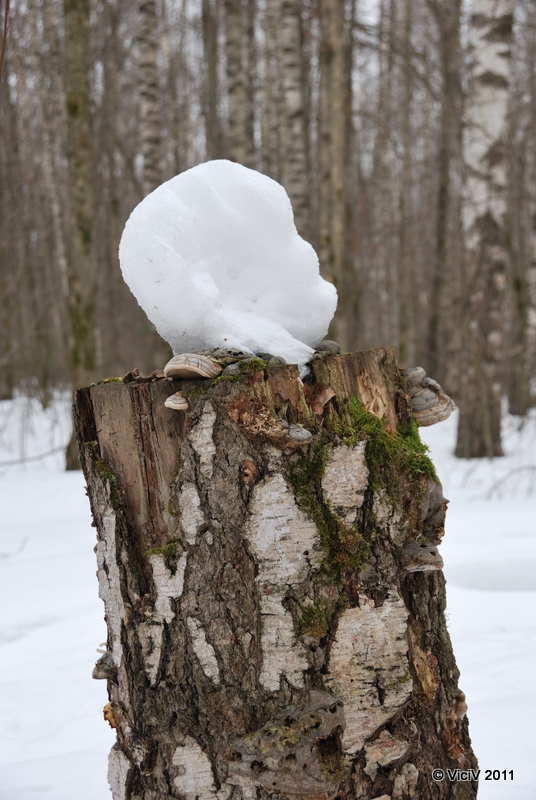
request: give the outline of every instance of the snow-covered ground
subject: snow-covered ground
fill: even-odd
[[[103,800],[110,796],[106,783],[107,755],[115,736],[102,718],[102,708],[107,701],[105,682],[90,679],[98,645],[106,639],[102,602],[98,599],[93,548],[95,540],[81,473],[64,473],[61,449],[69,435],[68,400],[57,400],[46,413],[33,401],[0,402],[0,800]],[[452,457],[456,424],[455,418],[423,431],[450,502],[446,536],[441,547],[448,582],[449,626],[461,675],[460,683],[469,703],[470,732],[482,770],[514,770],[514,780],[485,781],[481,775],[480,800],[532,800],[536,795],[536,738],[533,733],[536,704],[534,669],[536,662],[536,413],[519,429],[517,420],[506,416],[504,430],[506,457],[492,461],[458,461]],[[54,450],[45,459],[29,459]],[[25,456],[26,464],[9,464]]]

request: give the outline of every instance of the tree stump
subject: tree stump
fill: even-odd
[[[98,580],[108,628],[107,651],[95,666],[94,677],[108,678],[109,701],[104,714],[118,735],[109,759],[109,778],[114,800],[268,800],[475,798],[476,781],[450,782],[446,770],[475,768],[457,670],[445,621],[445,583],[436,546],[443,533],[446,502],[413,420],[393,348],[343,355],[324,354],[313,359],[311,377],[302,382],[294,365],[270,369],[259,359],[247,362],[239,375],[211,380],[171,381],[156,377],[104,383],[78,391],[75,404],[77,433],[97,537]],[[180,388],[189,403],[188,411],[169,410],[163,401]],[[444,781],[433,781],[432,768],[445,770]]]

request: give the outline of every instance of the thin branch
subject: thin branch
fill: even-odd
[[[527,471],[536,473],[536,465],[526,465],[515,468],[511,470],[495,482],[492,486],[487,492],[486,499],[490,499],[493,495],[494,491],[501,487],[507,480],[515,474],[518,473]]]
[[[0,467],[5,467],[10,466],[21,465],[31,461],[36,461],[42,459],[59,452],[65,452],[67,445],[62,445],[41,454],[35,456],[25,457],[19,459],[8,461],[0,462]]]

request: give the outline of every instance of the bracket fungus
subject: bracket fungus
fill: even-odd
[[[434,380],[426,376],[425,370],[421,367],[401,369],[402,376],[406,379],[408,391],[411,401],[412,414],[420,426],[429,426],[447,419],[456,407],[454,401],[444,393],[441,386]]]
[[[184,396],[180,392],[176,392],[167,398],[164,403],[165,407],[169,408],[173,410],[184,411],[188,410],[189,406],[188,402]]]
[[[421,544],[418,542],[410,542],[401,550],[401,563],[404,569],[408,572],[419,572],[437,570],[443,569],[443,560],[437,549],[434,545],[426,544]]]

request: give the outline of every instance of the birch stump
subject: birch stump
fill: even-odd
[[[107,678],[109,697],[104,716],[118,733],[109,761],[109,779],[114,800],[282,800],[475,798],[476,782],[433,781],[432,769],[476,768],[468,734],[465,703],[445,621],[445,583],[436,546],[443,533],[446,502],[411,415],[393,348],[315,358],[311,377],[302,384],[295,365],[270,369],[258,359],[249,362],[238,376],[212,380],[172,381],[154,377],[104,383],[78,391],[75,406],[78,440],[97,536],[98,580],[108,628],[107,651],[97,663],[93,676]],[[180,388],[190,404],[186,412],[165,409],[164,400]]]

